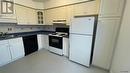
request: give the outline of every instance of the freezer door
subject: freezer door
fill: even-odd
[[[92,40],[92,36],[78,35],[70,34],[70,50],[69,59],[80,64],[84,65],[88,67],[90,66],[90,60],[91,56],[90,58],[91,54],[91,50]]]
[[[79,18],[74,18],[72,21],[72,25],[70,27],[70,33],[84,34],[94,35],[93,34],[94,27],[95,17],[77,17]]]

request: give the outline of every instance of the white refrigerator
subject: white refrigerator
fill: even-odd
[[[72,23],[70,26],[70,45],[69,58],[70,60],[80,64],[88,67],[90,66],[91,56],[92,49],[92,45],[94,34],[93,35],[94,31],[95,23],[95,18],[96,20],[95,16],[91,16],[89,17],[77,17],[73,18]]]

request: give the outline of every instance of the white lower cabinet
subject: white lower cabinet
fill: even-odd
[[[0,41],[0,66],[2,66],[10,62],[11,62],[11,56],[9,48],[8,41]]]
[[[44,48],[44,43],[43,45],[44,37],[43,35],[37,35],[38,45],[38,50],[40,50]]]
[[[48,49],[49,47],[49,39],[48,35],[44,35],[44,41],[45,47],[43,48]]]
[[[48,35],[44,35],[40,34],[38,36],[37,34],[38,44],[38,48],[39,50],[44,49],[48,49],[49,44],[48,40],[49,42],[48,37]]]
[[[9,40],[10,49],[12,57],[12,61],[16,60],[20,58],[24,57],[25,53],[24,52],[24,47],[22,37],[18,38],[10,39]]]
[[[69,57],[69,38],[65,38],[64,36],[63,41],[63,55],[67,57]]]
[[[17,38],[6,40],[4,40],[0,41],[0,66],[6,65],[6,64],[16,60],[20,58],[24,57],[24,53],[25,55],[24,51],[24,47],[22,37],[18,38]]]
[[[22,37],[18,37],[20,38],[16,38],[5,40],[1,40],[0,43],[0,66],[6,65],[7,64],[11,62],[21,58],[25,56],[24,47],[23,41]],[[49,44],[48,35],[41,35],[43,34],[37,36],[38,42],[38,46],[39,50],[44,48],[47,49],[48,49]]]

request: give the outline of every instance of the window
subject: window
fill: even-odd
[[[10,0],[6,1],[8,0],[1,0],[1,13],[4,14],[13,14],[14,12],[14,2],[12,1],[8,1]]]

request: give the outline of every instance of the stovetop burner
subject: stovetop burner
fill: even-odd
[[[63,37],[69,35],[66,33],[60,33],[56,32],[56,33],[49,34],[49,35],[54,36]]]

